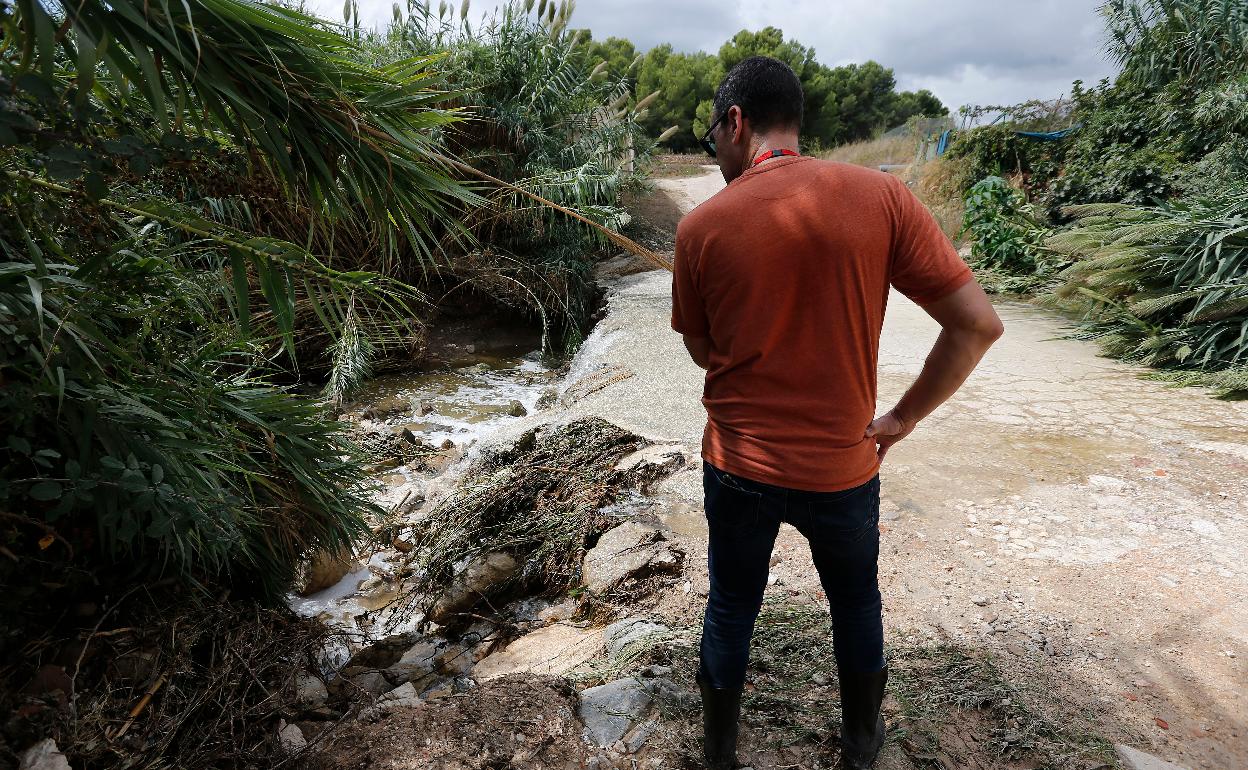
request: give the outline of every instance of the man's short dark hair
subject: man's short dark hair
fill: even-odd
[[[775,128],[800,128],[803,116],[804,95],[800,81],[792,69],[784,62],[768,56],[750,56],[732,67],[720,83],[713,102],[714,115],[719,118],[734,104],[739,106],[744,116],[750,120],[755,131],[765,131]]]

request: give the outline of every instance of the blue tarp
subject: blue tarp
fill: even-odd
[[[1057,141],[1065,138],[1081,128],[1083,124],[1075,124],[1067,128],[1059,131],[1045,132],[1030,132],[1020,131],[1014,132],[1020,136],[1045,141]]]

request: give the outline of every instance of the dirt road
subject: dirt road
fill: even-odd
[[[1003,301],[998,308],[1008,331],[961,392],[893,450],[883,468],[882,578],[889,638],[938,639],[989,652],[1014,685],[1085,714],[1080,728],[1137,745],[1193,767],[1248,768],[1248,403],[1220,401],[1197,389],[1176,389],[1142,378],[1144,370],[1099,357],[1093,344],[1060,339],[1068,330],[1059,317],[1027,305]],[[670,330],[670,277],[664,273],[640,273],[615,280],[609,312],[573,365],[607,385],[587,389],[572,408],[603,417],[658,441],[677,443],[696,459],[704,417],[700,403],[701,377]],[[879,382],[881,412],[893,404],[917,373],[939,329],[919,308],[895,293],[890,301],[881,347]],[[663,517],[695,545],[704,541],[699,468],[693,466],[668,480],[662,489]],[[786,525],[781,532],[770,593],[818,592],[803,539]],[[717,171],[701,176],[658,181],[669,205],[685,211],[723,187]],[[693,582],[706,580],[704,562]]]

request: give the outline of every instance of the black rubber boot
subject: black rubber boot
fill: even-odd
[[[867,770],[871,768],[883,744],[885,736],[885,724],[880,712],[889,670],[885,668],[875,673],[839,673],[842,718],[841,737],[842,749],[842,767],[848,770]]]
[[[708,770],[735,770],[738,766],[736,750],[742,688],[712,688],[699,673],[696,678],[701,692],[704,734],[704,758]]]

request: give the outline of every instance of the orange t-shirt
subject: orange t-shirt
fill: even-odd
[[[677,230],[673,284],[672,328],[686,335],[709,338],[711,348],[703,401],[709,415],[703,441],[703,458],[728,472],[761,482],[810,491],[838,491],[866,483],[878,470],[875,443],[863,434],[875,413],[878,346],[890,284],[920,305],[943,298],[973,279],[970,271],[929,212],[899,179],[878,171],[805,157],[771,159],[750,169],[682,219]]]

